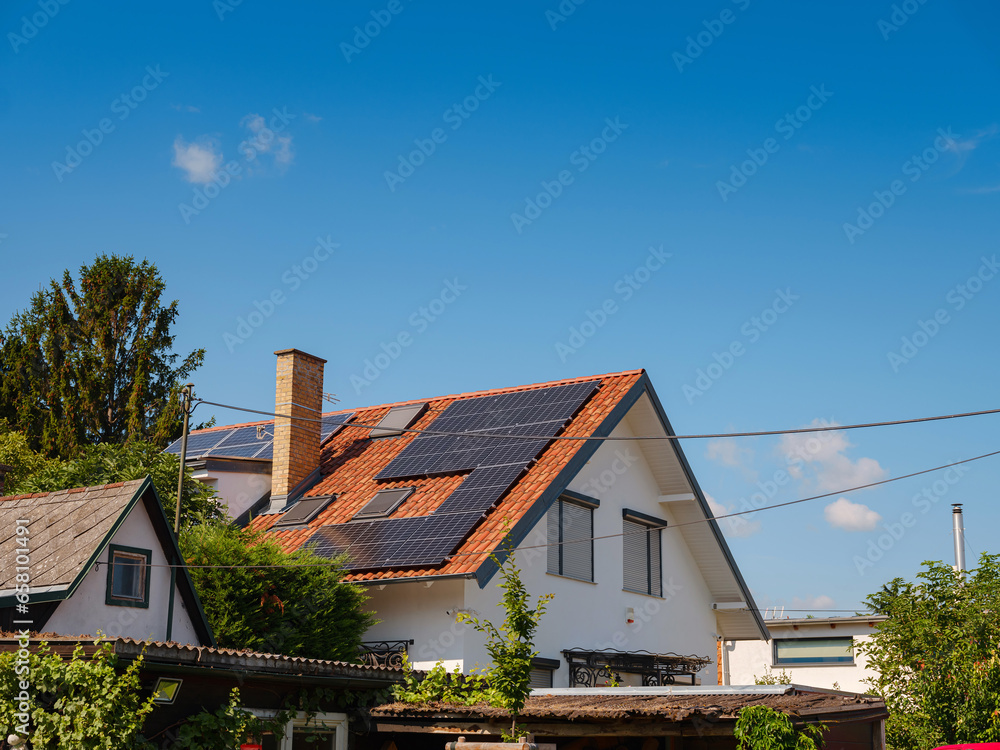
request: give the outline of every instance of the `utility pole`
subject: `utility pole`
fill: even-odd
[[[187,446],[193,389],[193,384],[188,383],[181,390],[183,421],[181,441],[176,505],[175,510],[174,529],[175,546],[179,549],[179,535],[181,502],[184,484]],[[170,568],[170,583],[165,641],[170,641],[172,634],[172,625],[176,585],[177,566],[181,564],[181,559],[173,559]]]
[[[965,547],[965,536],[963,512],[961,503],[952,504],[953,510],[953,531],[954,541],[955,563],[956,570],[960,572],[966,572]]]

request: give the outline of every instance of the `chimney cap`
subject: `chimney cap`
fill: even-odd
[[[312,359],[324,364],[328,362],[326,360],[294,348],[290,348],[276,351],[275,355],[279,356],[291,354],[295,354]]]
[[[962,513],[962,503],[952,503],[953,513]]]

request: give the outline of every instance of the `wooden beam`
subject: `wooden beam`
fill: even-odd
[[[620,723],[616,721],[600,723],[566,722],[545,722],[523,719],[536,737],[591,737],[610,736],[631,737],[664,736],[698,736],[698,731],[683,732],[679,725],[673,722]],[[379,732],[388,732],[460,735],[486,735],[499,736],[510,727],[507,723],[463,722],[436,722],[425,725],[413,724],[399,724],[376,720],[375,729]],[[731,727],[729,732],[721,732],[722,735],[732,735]]]

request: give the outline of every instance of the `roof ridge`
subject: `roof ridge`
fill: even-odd
[[[0,496],[0,502],[24,499],[36,499],[65,494],[74,494],[109,489],[116,489],[124,487],[128,485],[141,483],[145,481],[145,478],[81,487],[62,488],[58,490],[44,492],[28,493],[24,493],[17,495]]]

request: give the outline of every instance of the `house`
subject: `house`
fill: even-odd
[[[311,696],[312,713],[300,711],[287,723],[282,736],[264,736],[262,746],[276,750],[290,750],[301,747],[347,750],[349,729],[356,733],[368,731],[363,723],[354,722],[358,708],[403,680],[401,670],[248,651],[165,642],[119,638],[103,638],[112,649],[119,672],[142,656],[139,678],[142,698],[156,695],[155,706],[143,724],[142,735],[157,747],[172,747],[177,737],[177,725],[204,710],[213,711],[228,703],[233,688],[239,688],[241,708],[262,718],[273,718],[303,693]],[[28,647],[33,653],[44,642],[52,653],[68,658],[79,645],[88,657],[98,649],[95,642],[62,635],[45,634],[31,638]],[[0,633],[0,651],[15,651],[23,645],[18,638]]]
[[[724,684],[745,685],[768,673],[779,675],[784,671],[792,682],[864,693],[872,688],[865,680],[875,675],[867,663],[867,656],[856,649],[857,642],[868,640],[874,629],[887,618],[878,614],[848,617],[775,619],[765,621],[773,639],[770,643],[759,641],[731,641],[720,645]]]
[[[418,668],[438,662],[467,671],[489,663],[482,636],[455,618],[465,612],[500,621],[497,559],[506,559],[505,540],[514,547],[526,586],[532,594],[555,594],[534,641],[540,652],[533,680],[539,686],[597,686],[617,674],[622,685],[716,682],[716,642],[767,639],[766,627],[681,449],[646,373],[640,370],[322,413],[324,360],[293,349],[277,352],[276,412],[292,418],[210,428],[190,434],[187,461],[225,500],[233,517],[271,536],[289,551],[308,546],[324,556],[348,555],[349,579],[364,585],[381,622],[368,632],[373,659],[397,657],[404,649]]]
[[[745,686],[671,686],[628,688],[535,689],[518,718],[533,733],[535,742],[554,749],[591,750],[737,750],[734,732],[738,711],[747,706],[764,705],[788,715],[797,728],[804,723],[823,725],[823,750],[885,750],[884,723],[888,714],[881,698],[844,693],[794,685]],[[418,750],[436,750],[463,735],[468,742],[488,741],[510,727],[509,715],[505,710],[484,705],[407,704],[393,703],[371,709],[374,734],[359,739],[358,750],[375,750],[393,745]]]
[[[38,493],[0,498],[0,631],[50,632],[75,636],[100,634],[213,646],[213,636],[151,480],[146,479],[47,493]]]

